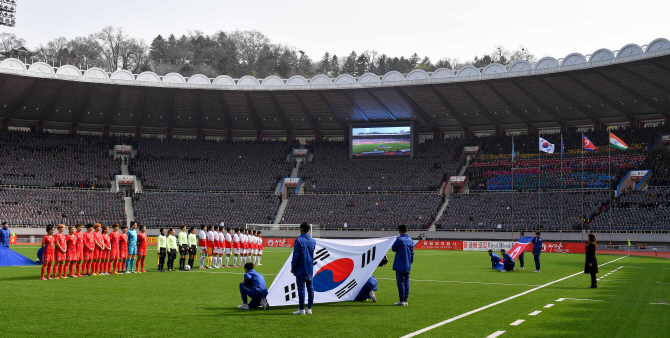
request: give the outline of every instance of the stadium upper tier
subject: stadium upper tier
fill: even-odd
[[[299,76],[283,79],[273,76],[261,80],[248,76],[236,80],[226,76],[210,79],[199,74],[186,79],[175,72],[162,77],[150,72],[135,75],[123,69],[110,74],[96,67],[83,71],[71,65],[56,67],[41,62],[25,65],[20,59],[6,59],[0,62],[0,117],[4,128],[10,125],[43,128],[73,128],[83,130],[140,133],[199,135],[223,131],[229,135],[251,136],[274,135],[346,135],[349,123],[368,121],[418,121],[422,132],[465,131],[466,137],[472,131],[494,131],[498,134],[505,129],[536,129],[624,122],[636,125],[637,121],[670,117],[670,41],[658,38],[645,46],[629,44],[616,51],[600,49],[589,55],[574,53],[560,59],[545,57],[535,63],[518,61],[510,65],[491,64],[481,70],[469,65],[457,71],[442,68],[430,73],[418,69],[406,74],[391,72],[384,75],[365,74],[357,78],[344,74],[334,79],[321,75],[308,79]]]

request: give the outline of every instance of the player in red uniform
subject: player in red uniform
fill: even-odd
[[[119,258],[117,262],[118,267],[117,268],[118,273],[125,273],[124,268],[125,270],[125,262],[127,257],[128,245],[127,225],[123,224],[121,227],[122,232],[119,236]]]
[[[104,242],[103,236],[101,232],[100,233],[101,226],[99,223],[95,223],[94,226],[94,233],[93,231],[95,242],[95,246],[93,260],[93,276],[99,276],[101,269],[101,261]]]
[[[112,232],[110,232],[109,236],[111,244],[110,261],[108,269],[112,275],[118,274],[117,269],[119,254],[120,235],[118,232],[119,225],[115,223],[112,226]]]
[[[86,276],[91,276],[93,273],[93,265],[95,245],[95,235],[93,232],[93,225],[89,223],[86,226],[87,232],[83,234],[84,236],[84,263],[85,261],[84,274]]]
[[[54,249],[55,239],[53,235],[54,230],[52,225],[48,225],[46,231],[47,231],[47,235],[43,237],[41,247],[43,251],[43,256],[41,257],[42,263],[41,276],[41,280],[51,280],[50,274],[51,272],[51,267],[54,260],[55,248]],[[45,276],[45,270],[47,274],[45,278]]]
[[[103,233],[104,251],[103,249],[102,258],[103,261],[102,266],[103,275],[110,275],[109,267],[110,267],[109,261],[111,253],[111,242],[109,234],[109,226],[104,225],[102,229]]]
[[[77,231],[75,235],[77,236],[77,242],[76,247],[77,251],[76,274],[75,276],[79,277],[83,277],[82,273],[82,267],[84,260],[84,250],[83,248],[84,234],[82,231],[83,224],[75,224],[75,228]]]
[[[147,252],[147,239],[146,228],[143,224],[139,226],[140,233],[137,235],[138,257],[135,270],[142,273],[146,273],[145,268],[145,260]],[[141,271],[140,269],[141,266]]]
[[[66,252],[66,261],[67,261],[65,266],[66,274],[67,276],[67,271],[69,266],[69,278],[77,278],[75,271],[75,265],[78,260],[77,253],[77,236],[75,232],[75,226],[68,226],[69,233],[66,237],[66,243],[67,247]]]
[[[55,235],[56,243],[55,257],[56,263],[55,270],[54,274],[56,279],[63,278],[67,278],[65,274],[65,263],[67,246],[66,241],[65,235],[63,232],[65,227],[63,224],[59,224],[57,228],[59,232]]]

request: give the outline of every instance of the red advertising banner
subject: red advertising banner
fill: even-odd
[[[543,242],[543,248],[542,252],[567,253],[585,253],[585,243],[577,243],[571,242],[567,243],[551,242]],[[525,252],[532,253],[534,245],[531,243],[526,247]]]
[[[424,249],[429,250],[459,250],[459,251],[463,250],[463,241],[454,241],[432,240],[420,240],[413,248],[420,250]]]
[[[263,238],[263,246],[266,247],[285,247],[289,248],[294,246],[295,238]]]

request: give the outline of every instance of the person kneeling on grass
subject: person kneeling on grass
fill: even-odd
[[[501,257],[496,254],[493,253],[493,250],[488,250],[489,256],[491,257],[492,267],[490,268],[495,269],[497,264],[501,262]]]
[[[506,253],[505,249],[501,249],[501,254],[503,257],[503,264],[504,268],[501,272],[515,271],[514,267],[515,263],[513,259],[510,255]]]
[[[375,292],[377,289],[377,282],[376,278],[372,275],[364,285],[356,297],[354,301],[365,301],[371,298],[373,302],[377,302],[377,298]]]
[[[244,304],[238,306],[239,309],[248,309],[261,307],[266,310],[270,308],[265,297],[267,297],[268,293],[264,277],[259,273],[254,270],[254,264],[248,261],[244,266],[245,271],[244,280],[240,285],[240,291],[243,303]],[[247,296],[251,298],[251,302],[247,303]]]

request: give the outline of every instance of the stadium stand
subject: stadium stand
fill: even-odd
[[[656,150],[649,152],[648,163],[642,169],[652,169],[652,176],[648,186],[670,186],[670,152],[666,149],[661,150]]]
[[[226,226],[235,227],[243,226],[248,223],[261,224],[267,224],[272,223],[279,207],[280,203],[279,197],[273,194],[247,194],[237,193],[227,194],[184,192],[151,193],[135,194],[133,198],[136,221],[151,227],[165,226],[170,227],[176,227],[182,224],[189,226],[212,225],[217,225],[224,221]]]
[[[348,223],[346,229],[396,229],[398,225],[405,224],[412,229],[427,229],[432,222],[443,200],[441,196],[435,193],[427,194],[417,194],[362,194],[358,195],[346,194],[320,194],[298,195],[292,196],[283,215],[282,224],[296,224],[306,221],[328,228],[344,229],[344,223]]]
[[[7,185],[36,186],[51,187],[108,188],[115,175],[120,173],[120,167],[117,161],[109,156],[109,149],[114,139],[92,136],[10,131],[0,131],[0,183]]]
[[[101,223],[102,224],[125,223],[126,216],[123,203],[122,195],[105,191],[77,189],[22,189],[0,188],[0,220],[6,221],[13,225],[43,226],[49,224]]]
[[[525,193],[514,193],[488,192],[452,195],[451,199],[438,223],[437,228],[446,230],[459,229],[512,231],[512,207],[514,211],[514,226],[516,230],[524,229],[528,230],[537,229],[539,221],[542,230],[571,230],[580,228],[583,221],[581,217],[583,211],[584,219],[589,219],[599,212],[609,199],[609,192],[585,192],[582,202],[582,194],[569,192]]]
[[[314,161],[305,163],[300,166],[299,176],[309,181],[305,190],[311,192],[351,192],[374,191],[436,191],[447,176],[455,174],[460,166],[456,158],[462,146],[462,139],[450,139],[445,141],[428,141],[419,145],[415,151],[415,159],[369,159],[349,160],[349,145],[345,142],[336,141],[330,142],[316,142],[312,144],[310,152],[314,154]]]
[[[247,141],[225,142],[194,140],[177,140],[143,139],[138,142],[138,154],[129,165],[130,172],[141,178],[144,189],[210,190],[223,191],[272,191],[282,177],[290,176],[290,163],[286,162],[286,156],[294,144],[283,142],[251,142]]]
[[[600,216],[595,218],[589,225],[590,230],[599,231],[609,231],[610,227],[610,216],[613,231],[666,231],[670,230],[670,187],[657,187],[642,191],[627,191],[622,193],[619,197],[614,199],[611,208],[607,208]]]

